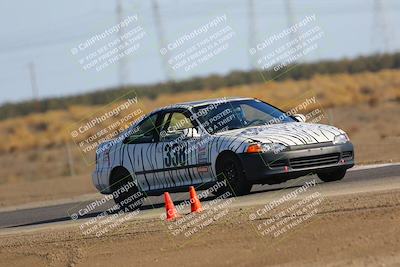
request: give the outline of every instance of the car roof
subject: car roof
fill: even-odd
[[[222,98],[208,99],[195,101],[185,102],[174,104],[169,107],[172,107],[177,106],[181,107],[184,106],[189,107],[193,107],[211,104],[218,103],[220,103],[224,101],[228,102],[232,101],[243,100],[249,100],[254,98],[236,97],[224,97]]]
[[[149,116],[155,113],[157,113],[161,111],[167,111],[173,109],[179,108],[188,109],[199,106],[212,104],[226,102],[242,100],[251,100],[255,98],[237,97],[221,97],[223,98],[219,98],[202,100],[178,103],[163,107],[155,110],[150,113]]]

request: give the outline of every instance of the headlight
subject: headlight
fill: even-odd
[[[349,139],[347,135],[348,134],[342,134],[335,136],[333,142],[333,144],[341,144],[345,143],[349,141]]]
[[[247,152],[248,153],[258,153],[273,152],[276,154],[286,149],[286,146],[283,145],[279,143],[265,143],[259,144],[261,143],[255,143],[257,144],[252,144],[248,147]]]
[[[263,144],[261,145],[263,153],[264,152],[274,152],[276,154],[286,149],[286,146],[282,145],[284,144],[276,143],[272,143],[268,144]]]

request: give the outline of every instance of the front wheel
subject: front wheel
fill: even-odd
[[[231,192],[235,196],[249,194],[251,190],[252,186],[247,180],[241,163],[238,158],[232,155],[225,155],[217,165],[217,173],[219,180],[226,180],[226,187],[218,191],[217,194],[220,194],[227,191]]]
[[[319,173],[317,174],[320,179],[325,182],[328,182],[340,180],[344,177],[346,173],[346,169],[340,169],[335,171],[329,172]]]

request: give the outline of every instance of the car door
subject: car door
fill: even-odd
[[[158,152],[158,133],[159,113],[156,113],[145,119],[132,129],[132,133],[124,140],[124,166],[128,167],[129,171],[134,174],[134,175],[137,180],[140,187],[143,191],[149,191],[156,190],[163,186],[157,171],[162,168],[163,162],[162,164],[163,159]]]
[[[162,154],[164,170],[163,172],[164,188],[170,188],[203,183],[202,177],[198,170],[198,154],[195,145],[200,138],[197,132],[196,126],[193,121],[190,120],[190,117],[187,111],[176,109],[167,112],[163,114],[160,125],[160,141],[159,152]]]

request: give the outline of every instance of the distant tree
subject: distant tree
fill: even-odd
[[[142,85],[128,86],[124,88],[106,88],[102,90],[71,96],[56,98],[48,98],[40,101],[40,112],[46,112],[47,110],[64,109],[72,105],[100,105],[109,103],[118,98],[130,92],[135,92],[141,97],[147,97],[154,100],[159,95],[163,93],[173,93],[190,91],[194,90],[211,89],[247,84],[260,83],[271,80],[275,80],[279,81],[287,79],[292,79],[296,80],[312,78],[315,74],[357,73],[367,71],[375,72],[384,69],[400,69],[400,53],[394,53],[392,54],[380,54],[368,56],[361,56],[353,59],[329,60],[312,63],[304,63],[296,65],[290,65],[276,71],[272,69],[267,70],[235,71],[223,76],[214,74],[204,77],[196,77],[182,81],[171,81],[149,85]],[[34,100],[15,103],[5,103],[0,106],[0,119],[4,119],[13,117],[26,115],[37,111]]]

